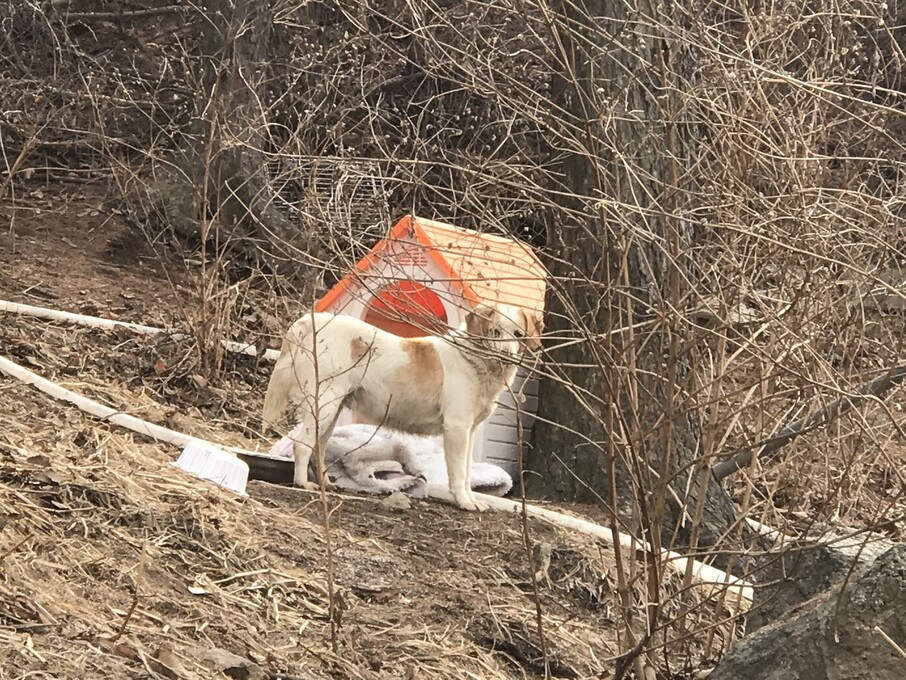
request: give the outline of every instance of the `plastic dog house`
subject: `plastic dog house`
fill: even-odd
[[[518,240],[456,227],[434,221],[406,215],[334,286],[316,303],[315,310],[353,316],[399,336],[408,337],[421,336],[460,326],[469,310],[482,302],[515,304],[538,312],[543,311],[547,273],[531,246]],[[511,394],[504,392],[492,416],[475,433],[473,460],[498,464],[514,475],[517,471],[517,425],[515,404]],[[526,400],[521,406],[524,443],[529,441],[537,407],[538,386],[535,380],[526,380],[526,371],[520,368],[513,386],[514,393],[523,390]],[[357,415],[344,410],[337,424],[358,422]]]

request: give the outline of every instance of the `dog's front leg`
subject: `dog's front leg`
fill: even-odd
[[[322,421],[319,426],[319,444],[317,452],[319,466],[314,469],[314,477],[317,478],[317,472],[319,468],[323,473],[323,485],[326,490],[333,490],[337,487],[331,482],[327,471],[328,467],[326,459],[327,446],[339,415],[339,408],[336,408],[331,412],[326,411],[322,413]],[[315,488],[319,488],[317,484]]]
[[[310,446],[301,440],[301,436],[293,440],[294,468],[294,485],[310,491],[318,490],[319,486],[317,483],[309,481],[308,476],[312,450]]]
[[[490,507],[486,502],[478,500],[472,488],[472,461],[474,450],[474,429],[468,430],[468,437],[466,449],[466,454],[462,462],[462,466],[466,489],[469,497],[479,511],[486,511]]]
[[[319,489],[319,483],[309,481],[309,471],[312,453],[314,452],[316,444],[314,418],[312,412],[308,405],[297,407],[296,415],[297,427],[294,431],[293,442],[294,470],[294,485],[310,491],[315,491]]]
[[[316,452],[316,456],[319,460],[319,464],[311,468],[312,477],[317,480],[319,469],[323,471],[323,483],[325,490],[330,491],[335,490],[336,486],[331,481],[327,471],[327,466],[325,454],[326,448],[326,444],[321,444]],[[317,482],[311,482],[311,490],[320,490],[320,480]]]
[[[467,486],[467,478],[465,473],[469,458],[468,444],[469,440],[469,427],[447,427],[444,431],[444,444],[445,456],[450,492],[458,506],[465,510],[474,511],[479,511],[483,509],[473,498]]]
[[[296,415],[299,425],[293,441],[294,464],[294,485],[310,491],[318,491],[320,487],[319,481],[309,481],[309,473],[313,453],[317,458],[317,465],[310,475],[312,479],[318,480],[317,470],[322,470],[324,474],[324,485],[327,490],[332,490],[334,486],[327,475],[324,452],[339,414],[339,407],[327,401],[328,406],[318,409],[321,422],[316,427],[313,409],[307,405],[299,408]]]

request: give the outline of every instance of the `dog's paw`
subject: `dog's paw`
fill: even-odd
[[[297,486],[307,491],[314,492],[319,492],[321,487],[319,483],[312,481],[306,481],[301,483],[296,483]],[[324,485],[325,491],[333,491],[337,489],[336,485],[327,480]]]
[[[457,498],[456,501],[457,505],[462,509],[471,512],[482,512],[490,509],[487,503],[473,499],[473,498],[464,497],[462,498]]]
[[[489,510],[491,506],[487,502],[479,500],[476,495],[472,489],[468,489],[468,493],[469,499],[474,506],[477,511],[482,512]]]
[[[485,512],[490,510],[490,505],[484,501],[476,500],[473,502],[476,511],[481,512]]]
[[[319,491],[320,487],[318,483],[306,480],[302,482],[296,482],[294,485],[305,490],[313,492]]]

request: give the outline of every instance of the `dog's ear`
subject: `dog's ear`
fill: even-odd
[[[533,311],[530,312],[524,309],[520,309],[521,318],[524,322],[525,334],[526,334],[525,345],[528,349],[535,351],[541,348],[541,341],[540,336],[543,329],[543,319],[541,313]]]
[[[516,309],[516,313],[518,324],[522,332],[522,336],[518,336],[516,337],[529,338],[533,333],[534,324],[528,312],[524,308],[520,307]]]
[[[466,329],[470,334],[483,337],[489,335],[496,317],[497,311],[494,307],[486,304],[480,304],[466,315]]]
[[[544,329],[544,325],[543,314],[539,312],[536,312],[533,317],[534,326],[536,335],[541,335]]]

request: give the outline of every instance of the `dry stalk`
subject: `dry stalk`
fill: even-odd
[[[532,585],[532,591],[535,609],[535,621],[542,657],[544,675],[546,679],[551,677],[550,662],[548,656],[547,645],[543,623],[543,614],[540,595],[539,582],[542,576],[539,572],[535,559],[535,555],[528,524],[528,514],[526,508],[526,501],[524,475],[524,440],[522,420],[521,403],[522,392],[516,394],[509,390],[514,399],[517,436],[516,442],[518,479],[521,507],[521,528],[526,560]]]
[[[137,565],[133,583],[134,590],[132,599],[129,608],[126,612],[120,627],[111,639],[111,643],[116,643],[124,634],[136,610],[139,600],[141,586],[144,575],[146,557],[147,555],[146,548],[143,544],[140,559]]]
[[[7,176],[0,186],[0,201],[4,198],[7,190],[11,185],[20,168],[38,141],[42,130],[37,130],[24,142],[17,156],[11,166],[5,156],[5,148],[4,151],[4,158],[7,162]],[[0,148],[4,144],[0,139]]]
[[[891,646],[897,654],[906,659],[906,651],[881,628],[879,626],[875,626],[873,630],[879,634],[887,644]]]
[[[702,458],[695,483],[699,489],[705,488],[710,472],[710,461],[716,450],[715,439],[719,430],[717,405],[726,367],[726,334],[719,334],[711,363],[713,367],[715,375],[709,387],[710,394],[705,425],[702,432]],[[689,552],[695,554],[698,550],[699,535],[704,509],[705,495],[699,495],[693,512],[689,542]],[[692,582],[691,563],[684,574],[683,583],[684,589],[688,589]],[[686,614],[684,611],[677,623],[681,635],[686,632]],[[693,366],[693,374],[698,374],[697,366]]]
[[[0,564],[2,564],[8,557],[14,553],[32,537],[31,535],[27,535],[16,543],[1,554],[0,555]]]
[[[220,317],[214,301],[217,297],[215,293],[219,275],[217,268],[210,272],[208,268],[208,250],[212,227],[212,221],[217,219],[216,215],[210,216],[211,199],[212,192],[221,190],[219,186],[214,186],[211,172],[217,149],[219,114],[221,101],[219,96],[220,84],[219,80],[214,83],[208,102],[204,108],[208,122],[201,158],[202,168],[201,185],[194,190],[198,201],[198,218],[200,245],[200,268],[198,282],[199,296],[198,321],[191,325],[197,337],[200,366],[204,375],[210,378],[215,376],[219,371],[222,354],[216,319]]]
[[[729,460],[723,461],[714,466],[712,473],[717,480],[721,480],[742,468],[749,466],[755,460],[771,455],[792,442],[796,438],[833,422],[859,404],[867,400],[882,399],[892,389],[906,379],[906,366],[899,366],[888,369],[883,375],[861,385],[853,393],[842,396],[820,409],[814,411],[785,425],[756,447],[750,447],[733,455]]]
[[[314,392],[311,398],[311,406],[314,423],[314,439],[315,449],[313,453],[319,486],[319,496],[326,560],[326,573],[330,628],[330,637],[331,649],[336,657],[339,653],[339,632],[341,611],[338,606],[335,579],[334,550],[331,533],[330,510],[327,488],[328,478],[324,461],[324,454],[321,443],[320,394],[321,387],[318,357],[318,329],[316,323],[312,323],[312,341],[311,352],[314,374]],[[303,473],[308,476],[308,469]],[[333,426],[333,421],[328,426]],[[304,404],[299,408],[305,408]]]

